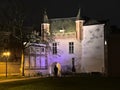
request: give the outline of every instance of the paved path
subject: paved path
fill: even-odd
[[[40,77],[22,77],[24,78],[12,79],[6,79],[0,80],[0,83],[9,82],[15,81],[26,80],[33,79],[42,78]]]

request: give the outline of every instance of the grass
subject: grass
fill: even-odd
[[[0,86],[0,90],[120,90],[120,78],[112,78],[108,77],[110,78],[102,77],[64,77],[58,78],[50,77],[48,78],[43,78],[35,79],[27,80],[17,81],[11,82],[1,83]]]
[[[9,76],[11,75],[7,76],[7,79],[6,76],[0,76],[0,80],[12,79],[16,79],[25,78],[27,77],[24,77],[17,75],[12,76],[14,75]]]
[[[7,76],[7,79],[6,76],[0,76],[0,80],[11,79],[21,78],[21,76]]]

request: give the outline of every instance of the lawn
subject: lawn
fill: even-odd
[[[63,77],[57,78],[53,77],[49,77],[47,78],[42,78],[36,79],[26,80],[18,81],[3,83],[0,84],[0,90],[120,90],[120,78],[112,78],[108,77],[110,78],[102,77]]]
[[[12,76],[7,76],[7,79],[19,79],[24,77],[21,76],[17,76],[19,75],[14,76],[10,75]],[[6,76],[0,76],[0,80],[6,80]]]

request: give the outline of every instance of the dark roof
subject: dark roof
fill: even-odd
[[[50,29],[55,32],[57,32],[62,29],[63,30],[64,28],[65,32],[72,31],[76,30],[75,29],[75,23],[76,17],[72,17],[68,18],[57,18],[48,20],[50,21]]]
[[[48,17],[46,11],[44,11],[43,23],[48,23],[49,21],[48,22]]]
[[[101,24],[105,24],[107,20],[100,20],[90,19],[86,19],[84,23],[85,26],[88,25]]]

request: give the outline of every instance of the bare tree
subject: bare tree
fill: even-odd
[[[4,8],[4,6],[2,7],[1,5],[0,10],[0,17],[2,17],[1,21],[0,22],[0,29],[4,31],[12,32],[12,36],[16,39],[17,39],[20,44],[21,50],[21,75],[24,76],[24,53],[25,49],[29,46],[30,43],[42,43],[46,44],[47,48],[50,48],[49,43],[50,42],[51,42],[55,39],[53,38],[54,36],[51,32],[49,33],[44,31],[44,34],[46,34],[46,39],[43,39],[42,35],[41,37],[38,31],[34,30],[31,32],[25,32],[23,27],[25,20],[26,16],[25,18],[25,12],[24,3],[23,5],[22,0],[21,1],[17,0],[12,0],[10,1],[8,0],[8,3],[5,4],[7,4]]]
[[[12,36],[17,39],[20,43],[22,55],[21,56],[21,62],[22,72],[22,76],[24,76],[24,50],[27,44],[28,43],[24,44],[22,43],[26,41],[28,41],[27,37],[23,37],[25,36],[25,33],[23,31],[23,25],[25,17],[24,11],[25,9],[23,4],[22,1],[16,0],[10,0],[12,1],[7,0],[9,1],[5,2],[3,8],[1,5],[0,9],[1,9],[0,13],[1,17],[2,17],[0,22],[1,30],[4,31],[12,32]]]

